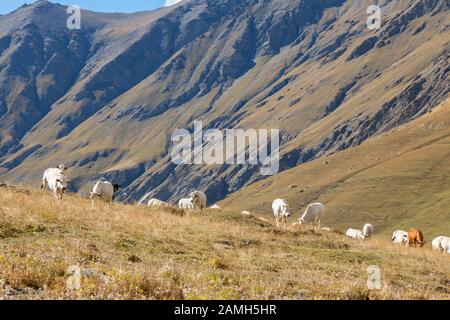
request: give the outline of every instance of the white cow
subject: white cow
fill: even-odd
[[[313,224],[315,228],[320,229],[320,223],[325,213],[325,208],[323,204],[321,203],[313,203],[308,206],[303,214],[298,221],[299,225],[302,225],[306,223],[311,223]]]
[[[148,207],[158,208],[163,207],[167,207],[171,206],[167,203],[158,199],[154,198],[148,201]]]
[[[181,209],[187,210],[189,211],[194,210],[194,202],[192,198],[181,198],[178,203],[178,207]]]
[[[347,230],[345,234],[346,236],[354,239],[365,240],[365,235],[364,237],[363,231],[355,229],[351,229],[351,228]]]
[[[280,222],[282,226],[282,227],[286,229],[286,223],[287,217],[289,217],[290,216],[288,203],[283,199],[277,199],[273,201],[272,206],[274,216],[276,221],[277,227],[280,227]]]
[[[219,205],[215,204],[209,207],[211,208],[208,209],[221,210],[221,207]]]
[[[447,252],[445,253],[450,253],[450,237],[440,236],[439,236],[432,241],[432,246],[433,250]]]
[[[57,200],[62,200],[63,195],[67,188],[67,186],[70,181],[64,174],[63,170],[59,168],[49,168],[44,172],[42,186],[41,184],[41,189],[48,188],[53,192]]]
[[[346,231],[346,236],[347,236],[354,239],[364,240],[372,236],[374,229],[372,225],[368,223],[364,225],[363,230],[351,229],[351,228]]]
[[[201,191],[197,190],[195,190],[190,194],[190,198],[192,198],[195,210],[201,210],[206,209],[207,203],[207,198],[205,193]]]
[[[115,193],[119,188],[120,186],[116,184],[112,184],[111,182],[103,180],[99,180],[94,186],[92,190],[91,192],[90,190],[90,199],[92,200],[92,204],[94,207],[94,203],[95,199],[98,199],[102,201],[104,205],[106,205],[112,202],[113,202]]]
[[[399,230],[395,230],[393,233],[392,238],[392,242],[395,244],[405,244],[405,246],[408,246],[409,242],[408,237],[408,233],[407,231]]]

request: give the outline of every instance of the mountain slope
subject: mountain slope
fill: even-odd
[[[436,236],[449,233],[450,226],[450,98],[447,101],[431,112],[415,120],[367,141],[361,145],[296,167],[271,178],[251,185],[232,195],[220,203],[224,207],[231,210],[248,210],[255,212],[270,214],[271,200],[284,196],[292,206],[292,221],[297,220],[307,204],[313,201],[323,202],[327,209],[324,224],[344,231],[349,227],[360,227],[367,222],[371,222],[375,227],[376,233],[388,236],[394,229],[407,229],[418,225],[425,233],[429,242]]]
[[[448,2],[443,0],[409,1],[382,1],[383,27],[378,32],[366,29],[366,8],[372,1],[340,0],[315,1],[311,0],[277,1],[247,0],[192,0],[173,7],[130,15],[102,14],[83,11],[83,28],[77,32],[64,29],[66,15],[63,7],[42,1],[0,18],[1,32],[0,81],[2,89],[0,96],[0,176],[6,181],[38,185],[41,173],[46,167],[65,162],[69,167],[73,191],[87,192],[91,182],[103,175],[127,187],[119,197],[123,200],[135,200],[146,194],[174,201],[194,187],[204,189],[213,202],[261,178],[256,166],[175,166],[170,160],[170,136],[176,128],[192,128],[193,120],[203,120],[205,128],[278,128],[282,130],[282,171],[320,156],[356,145],[370,137],[407,122],[429,110],[445,98],[449,91],[449,43]],[[30,23],[12,24],[20,19]]]

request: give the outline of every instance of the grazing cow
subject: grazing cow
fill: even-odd
[[[363,230],[352,229],[348,229],[346,232],[346,236],[347,236],[354,239],[364,240],[372,236],[374,229],[372,225],[368,223],[364,225]]]
[[[184,210],[188,210],[189,211],[194,210],[194,202],[192,198],[183,198],[179,200],[178,205],[179,208]]]
[[[197,190],[194,190],[190,195],[193,201],[195,211],[196,210],[201,210],[206,209],[207,203],[207,198],[205,193],[201,191]]]
[[[154,199],[149,200],[148,205],[148,207],[159,208],[163,207],[167,207],[171,206],[167,203],[158,199],[152,198]]]
[[[311,223],[313,224],[315,228],[320,229],[320,223],[325,213],[325,208],[323,204],[319,203],[313,203],[308,206],[303,214],[300,218],[299,220],[299,224],[302,225],[307,223]]]
[[[365,240],[366,236],[365,238],[363,231],[355,229],[348,229],[346,232],[346,236],[354,239]]]
[[[392,238],[392,242],[395,244],[405,244],[407,247],[409,243],[408,238],[408,232],[401,230],[395,230],[393,233]]]
[[[432,246],[433,250],[440,251],[447,253],[450,253],[450,237],[440,236],[439,236],[432,241]]]
[[[372,236],[374,231],[374,227],[369,223],[368,223],[364,225],[363,230],[363,234],[365,238],[368,238]]]
[[[114,201],[115,196],[115,192],[116,193],[120,187],[120,186],[116,184],[112,184],[111,182],[102,180],[99,180],[94,186],[94,187],[90,193],[90,199],[92,200],[92,204],[94,207],[94,203],[95,199],[98,199],[102,201],[105,205],[110,203]]]
[[[64,174],[60,168],[49,168],[44,172],[42,185],[41,186],[41,190],[47,187],[54,193],[56,200],[62,200],[63,195],[67,188],[67,186],[70,181]]]
[[[446,253],[450,253],[450,237],[446,237],[444,236],[441,240],[441,245],[440,243],[442,250]]]
[[[215,204],[209,207],[211,208],[208,209],[221,210],[221,207],[219,205]]]
[[[416,246],[423,247],[425,243],[425,242],[423,234],[420,229],[415,228],[411,228],[408,232],[408,242],[410,247],[418,247]]]
[[[289,206],[286,201],[287,200],[281,199],[277,199],[273,201],[272,207],[273,211],[276,221],[277,227],[280,227],[280,222],[283,228],[287,227],[286,226],[286,223],[287,217],[291,216],[290,215],[289,210]]]

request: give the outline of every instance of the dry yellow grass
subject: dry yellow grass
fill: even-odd
[[[88,200],[74,196],[66,196],[62,203],[57,203],[50,194],[38,191],[20,192],[2,188],[0,192],[0,298],[11,299],[211,299],[450,299],[450,256],[424,249],[397,248],[385,241],[375,239],[365,242],[353,241],[338,233],[316,232],[309,229],[279,231],[271,224],[250,216],[214,210],[182,216],[176,209],[171,212],[157,212],[150,209],[116,204],[109,209],[93,208]],[[382,290],[371,291],[366,288],[367,270],[369,265],[378,265],[382,272]],[[80,290],[67,288],[67,268],[75,265],[82,268]]]

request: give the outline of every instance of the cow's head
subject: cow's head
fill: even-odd
[[[281,211],[282,215],[286,216],[284,217],[288,217],[290,216],[289,207],[288,205],[284,204],[282,204],[281,207]]]
[[[70,180],[64,179],[56,179],[56,188],[62,192],[63,193],[67,190],[68,182],[69,184]]]
[[[90,199],[99,198],[101,197],[101,194],[100,193],[96,193],[92,191],[89,192],[89,197]]]
[[[192,203],[193,203],[198,201],[199,197],[198,193],[195,191],[190,194],[190,199],[191,197]]]

